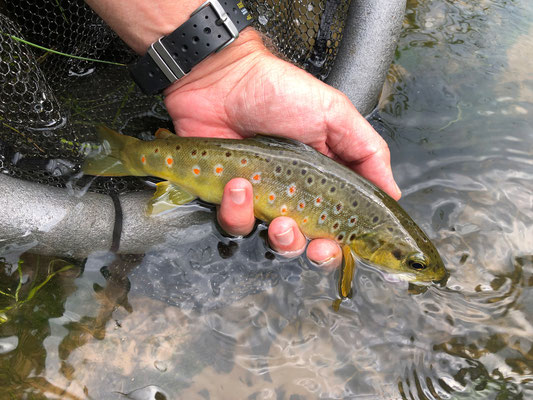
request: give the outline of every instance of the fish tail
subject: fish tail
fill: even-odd
[[[84,173],[88,175],[109,176],[120,176],[139,175],[125,165],[124,160],[123,151],[126,146],[133,145],[140,141],[130,136],[123,135],[105,126],[98,126],[97,131],[98,137],[101,142],[103,152],[93,157],[88,157],[85,161],[82,169]]]

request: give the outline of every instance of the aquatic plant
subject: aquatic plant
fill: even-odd
[[[74,267],[74,265],[69,263],[61,268],[56,270],[54,270],[58,263],[65,263],[65,261],[60,259],[54,259],[48,264],[46,278],[41,282],[37,284],[37,280],[33,280],[26,296],[23,299],[21,291],[24,283],[24,276],[22,270],[22,264],[25,262],[21,259],[17,264],[18,279],[17,286],[14,290],[8,289],[4,290],[0,290],[0,295],[7,299],[10,304],[0,309],[0,324],[6,323],[9,319],[8,312],[11,310],[20,308],[26,303],[32,300],[39,291],[56,275]],[[9,268],[10,264],[6,263],[5,260],[0,261],[4,268]]]

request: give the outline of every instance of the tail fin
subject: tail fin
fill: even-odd
[[[123,135],[105,126],[98,126],[97,131],[103,152],[93,157],[88,157],[85,161],[82,169],[84,173],[89,175],[110,176],[123,176],[136,175],[134,171],[125,166],[123,161],[122,150],[128,145],[132,145],[140,140],[126,135]]]

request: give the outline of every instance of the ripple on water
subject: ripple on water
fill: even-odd
[[[0,326],[0,376],[14,377],[3,389],[75,398],[112,398],[126,394],[131,398],[249,398],[462,399],[525,399],[533,396],[533,292],[533,209],[531,121],[533,98],[530,80],[531,37],[527,2],[490,0],[455,2],[451,1],[410,1],[393,71],[381,101],[382,122],[389,131],[395,173],[405,194],[402,204],[435,242],[451,274],[447,287],[417,287],[387,280],[382,274],[361,264],[356,271],[354,296],[342,303],[338,313],[330,307],[336,292],[336,276],[324,274],[301,259],[284,260],[267,250],[263,227],[243,241],[222,237],[210,223],[193,227],[194,235],[173,238],[147,254],[129,278],[132,285],[110,285],[98,272],[104,261],[81,276],[51,280],[39,293],[39,302],[22,305],[13,313],[15,318]],[[0,272],[11,277],[0,282],[16,289],[16,268]]]

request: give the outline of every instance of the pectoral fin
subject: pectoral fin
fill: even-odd
[[[188,203],[196,198],[194,195],[167,181],[157,183],[156,190],[153,196],[150,200],[147,207],[147,215],[156,215],[173,209],[178,206]]]
[[[343,252],[343,264],[341,268],[339,279],[339,299],[336,299],[333,303],[333,307],[335,311],[338,311],[340,304],[344,298],[352,298],[353,292],[352,283],[356,264],[352,251],[348,245],[345,245],[342,250]]]

